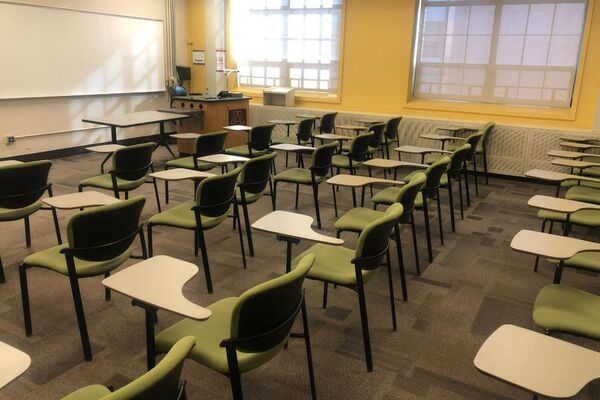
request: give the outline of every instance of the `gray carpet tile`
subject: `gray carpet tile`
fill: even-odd
[[[534,258],[509,249],[510,239],[521,229],[539,229],[540,222],[525,201],[534,194],[554,195],[553,187],[493,177],[488,187],[480,182],[480,198],[471,185],[472,203],[460,220],[458,193],[455,197],[457,233],[451,233],[447,192],[441,191],[445,246],[440,245],[435,205],[430,216],[435,261],[428,265],[422,213],[416,212],[419,257],[423,274],[417,277],[410,229],[403,230],[402,241],[410,301],[402,303],[395,249],[392,257],[398,324],[398,332],[392,330],[386,273],[382,270],[367,286],[366,293],[374,361],[374,373],[366,373],[356,292],[343,288],[330,288],[327,310],[322,310],[322,284],[309,280],[305,284],[319,399],[509,399],[530,397],[524,392],[480,374],[472,364],[480,344],[501,324],[510,323],[533,329],[532,306],[537,292],[552,280],[553,266],[542,260],[537,274],[532,271]],[[117,293],[106,303],[100,277],[81,280],[81,289],[95,361],[84,362],[67,278],[45,270],[30,270],[29,279],[34,335],[27,339],[24,334],[17,265],[29,254],[57,244],[50,212],[41,210],[31,218],[33,247],[25,248],[22,222],[0,223],[0,250],[8,282],[0,287],[0,340],[22,349],[32,356],[32,367],[22,376],[0,391],[0,400],[57,399],[82,386],[97,383],[121,387],[145,371],[144,313],[125,297]],[[207,245],[215,294],[207,294],[200,258],[193,255],[193,233],[166,227],[154,228],[154,254],[168,254],[197,264],[201,271],[183,287],[185,296],[203,306],[239,293],[284,272],[285,244],[266,232],[253,232],[256,257],[248,257],[248,268],[243,270],[237,233],[229,221],[207,233]],[[244,391],[247,399],[306,399],[310,396],[303,341],[294,339],[284,352],[266,365],[243,376]],[[80,180],[98,173],[102,155],[84,154],[54,161],[50,179],[56,195],[74,192]],[[230,399],[228,378],[189,361],[183,371],[190,399]],[[279,184],[277,208],[315,216],[310,188],[301,186],[298,210],[294,210],[294,185]],[[562,282],[600,294],[596,274],[565,270]],[[319,192],[324,233],[333,235],[334,214],[331,189],[325,183]],[[164,205],[164,185],[158,183],[164,209],[192,198],[193,190],[190,182],[170,183],[170,204]],[[157,212],[152,186],[146,185],[130,194],[148,197],[142,217],[144,221]],[[272,211],[268,196],[249,207],[251,222]],[[338,193],[339,215],[352,207],[350,190],[342,188]],[[161,310],[156,331],[164,329],[181,318]],[[590,340],[559,334],[566,340],[600,351],[600,345]],[[156,169],[161,170],[169,155],[162,148],[154,154]],[[64,238],[68,220],[76,211],[58,211]],[[597,234],[575,227],[573,235],[598,241]],[[356,244],[356,234],[343,233],[348,248]],[[308,249],[312,243],[302,242],[293,248],[294,255]],[[577,398],[587,399],[597,387],[586,388]],[[277,170],[284,170],[284,157],[277,157]],[[141,252],[136,242],[135,253]],[[367,207],[371,206],[367,193]]]

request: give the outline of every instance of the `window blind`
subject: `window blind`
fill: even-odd
[[[287,86],[311,91],[336,92],[338,87],[340,39],[340,28],[342,8],[342,0],[233,0],[231,8],[232,17],[230,25],[231,43],[238,66],[239,85],[260,87],[279,86]]]
[[[437,99],[557,107],[570,107],[572,99],[587,5],[584,0],[421,0],[415,58],[413,97],[419,99]]]

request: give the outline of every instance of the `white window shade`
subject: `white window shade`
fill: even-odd
[[[338,92],[340,26],[342,10],[342,0],[232,0],[230,29],[232,49],[240,71],[238,77],[240,85],[264,87],[277,86],[288,86],[311,91]]]
[[[570,107],[577,68],[587,4],[586,0],[421,0],[415,59],[415,68],[413,97],[419,99],[438,99],[558,107]]]

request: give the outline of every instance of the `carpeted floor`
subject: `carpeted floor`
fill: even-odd
[[[367,373],[365,369],[357,295],[344,288],[329,291],[329,307],[321,310],[322,285],[308,280],[305,285],[319,399],[528,399],[528,394],[480,374],[473,365],[473,358],[485,338],[501,325],[509,323],[533,329],[532,305],[538,291],[552,280],[553,267],[543,261],[539,273],[533,273],[533,257],[511,251],[509,241],[519,229],[539,229],[540,223],[525,201],[534,194],[553,195],[553,188],[521,181],[493,178],[488,186],[480,186],[480,197],[474,199],[463,220],[457,219],[457,232],[451,234],[446,192],[442,194],[446,244],[440,245],[435,211],[431,217],[435,260],[427,265],[422,213],[417,213],[422,276],[416,276],[409,229],[403,233],[403,245],[408,277],[409,302],[401,302],[395,256],[393,260],[399,331],[392,332],[386,278],[383,270],[367,286],[366,293],[374,359],[374,373]],[[29,278],[34,335],[28,338],[24,334],[17,266],[27,255],[57,244],[49,211],[40,211],[31,218],[33,246],[25,249],[23,222],[0,223],[0,249],[8,281],[0,287],[0,340],[23,350],[32,356],[32,365],[25,374],[0,391],[0,399],[58,399],[81,386],[97,383],[120,387],[145,371],[145,344],[144,313],[125,297],[115,293],[111,301],[105,302],[100,277],[82,280],[81,287],[94,356],[93,362],[84,362],[67,278],[45,270],[30,270]],[[282,273],[285,260],[285,244],[269,234],[254,231],[256,257],[249,258],[248,269],[243,271],[237,236],[229,222],[209,232],[207,243],[215,291],[208,296],[202,272],[187,283],[184,292],[191,300],[204,305],[232,296]],[[303,341],[292,340],[288,349],[266,365],[243,376],[243,388],[247,399],[306,399],[310,397]],[[86,154],[53,161],[51,176],[55,195],[74,192],[80,179],[97,174],[102,156]],[[228,379],[188,360],[183,371],[189,399],[231,399]],[[193,256],[193,233],[163,227],[155,229],[155,253],[175,256],[200,265],[200,259]],[[562,282],[598,294],[597,275],[565,270]],[[334,214],[331,191],[324,183],[321,198],[324,233],[333,235]],[[192,197],[192,182],[171,184],[171,207]],[[293,211],[294,186],[281,184],[278,191],[278,209]],[[144,221],[157,212],[151,184],[137,191],[149,198],[142,217]],[[301,187],[299,213],[314,215],[311,191]],[[252,221],[271,211],[268,196],[249,207]],[[342,212],[351,208],[351,193],[342,187],[337,198]],[[157,331],[169,326],[180,317],[161,311]],[[568,340],[600,351],[600,345],[589,340],[563,335]],[[156,168],[161,169],[167,154],[163,149],[155,152]],[[59,211],[63,235],[72,212]],[[354,246],[357,236],[344,233],[348,248]],[[597,240],[579,227],[572,235]],[[312,244],[303,241],[293,249],[296,255]],[[592,389],[586,388],[578,398],[589,398]],[[278,170],[283,170],[283,156],[278,156]]]

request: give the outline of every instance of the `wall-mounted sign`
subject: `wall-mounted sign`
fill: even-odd
[[[193,64],[198,65],[204,65],[205,63],[205,51],[203,50],[192,50],[192,60]]]
[[[217,49],[216,52],[216,70],[217,72],[221,72],[225,69],[226,63],[226,50],[222,49]]]
[[[246,109],[230,109],[228,112],[228,124],[231,125],[246,125],[247,123],[247,118]]]

